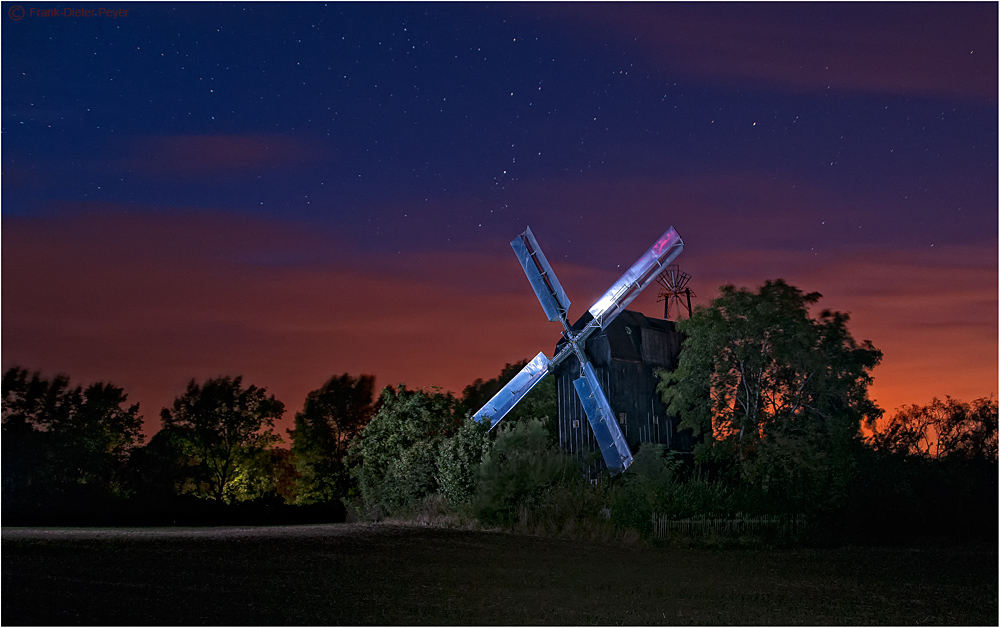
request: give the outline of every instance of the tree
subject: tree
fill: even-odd
[[[685,336],[677,370],[662,374],[659,389],[670,412],[681,418],[680,426],[703,438],[695,453],[699,460],[726,458],[736,465],[743,478],[782,490],[801,501],[845,490],[853,449],[860,440],[860,425],[872,425],[882,412],[867,396],[872,370],[883,356],[868,340],[859,345],[847,330],[848,314],[823,310],[818,318],[810,318],[808,308],[822,297],[817,293],[804,293],[781,280],[768,281],[756,292],[727,285],[709,307],[698,307],[689,319],[676,325]]]
[[[332,377],[320,388],[308,394],[302,411],[296,414],[294,430],[289,430],[298,477],[296,483],[297,501],[304,504],[330,501],[344,497],[351,487],[351,478],[344,462],[350,440],[359,434],[374,413],[374,375],[365,375],[355,378],[345,373],[338,377]]]
[[[465,419],[459,414],[457,402],[452,394],[435,391],[408,390],[402,383],[397,390],[387,386],[380,394],[378,411],[357,437],[350,444],[347,462],[355,479],[365,508],[373,514],[397,512],[413,505],[422,498],[437,490],[436,459],[441,440],[453,436]]]
[[[86,492],[122,497],[128,496],[132,488],[126,471],[129,456],[143,442],[142,423],[138,404],[127,405],[127,396],[122,388],[106,383],[95,383],[85,387],[71,387],[68,376],[60,375],[47,379],[18,366],[5,371],[2,382],[3,405],[2,416],[5,496],[14,493],[21,496],[29,489],[38,497],[41,492],[49,495]]]
[[[238,463],[236,472],[232,480],[227,484],[224,497],[225,501],[249,501],[267,499],[281,500],[285,503],[291,503],[295,501],[296,494],[295,489],[296,471],[292,454],[289,449],[278,447],[259,449],[244,458]]]
[[[981,398],[967,404],[947,396],[944,401],[935,398],[926,406],[910,405],[900,408],[888,423],[873,434],[871,441],[875,449],[898,454],[939,458],[996,461],[998,453],[997,443],[998,409],[997,401],[991,398]]]
[[[202,495],[219,500],[227,500],[227,488],[239,475],[243,467],[252,464],[256,457],[280,440],[272,431],[275,419],[280,418],[284,411],[284,405],[273,396],[267,397],[265,389],[252,385],[244,390],[241,385],[242,376],[210,378],[201,386],[192,379],[183,395],[176,398],[171,409],[164,408],[160,414],[165,428],[181,428],[180,434],[186,450],[207,472],[208,488]]]

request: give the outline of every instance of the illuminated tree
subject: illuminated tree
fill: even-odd
[[[484,456],[488,454],[492,447],[493,441],[488,431],[488,425],[469,420],[463,422],[455,434],[450,438],[443,439],[440,444],[437,456],[437,484],[442,495],[452,507],[456,507],[469,502],[474,496],[478,485],[480,465]]]
[[[373,514],[403,510],[438,489],[436,459],[442,440],[451,437],[466,420],[459,414],[457,400],[449,393],[408,390],[403,384],[396,389],[387,386],[380,394],[378,411],[357,437],[351,441],[348,458],[365,507]]]
[[[184,394],[176,398],[171,409],[164,408],[160,415],[166,428],[177,428],[186,453],[205,469],[209,483],[204,495],[221,501],[227,498],[227,488],[248,467],[252,467],[262,452],[281,440],[272,431],[274,420],[281,417],[285,406],[273,396],[266,396],[266,390],[252,385],[244,390],[241,385],[242,377],[209,379],[202,386],[191,380]]]

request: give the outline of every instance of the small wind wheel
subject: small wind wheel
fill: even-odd
[[[662,286],[656,302],[664,301],[664,319],[670,319],[671,308],[677,311],[677,319],[679,319],[685,306],[690,318],[692,309],[691,297],[696,296],[687,285],[691,277],[688,273],[682,272],[677,265],[669,265],[657,277],[657,282]]]

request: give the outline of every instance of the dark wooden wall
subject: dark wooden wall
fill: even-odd
[[[670,450],[691,451],[693,446],[690,433],[677,431],[678,418],[668,416],[656,388],[659,382],[656,372],[661,369],[672,370],[676,368],[682,337],[670,321],[648,318],[639,313],[625,310],[605,329],[588,338],[586,351],[633,454],[641,443],[651,442],[665,445]],[[557,385],[560,446],[564,452],[577,455],[582,461],[586,461],[593,476],[605,467],[573,383],[580,375],[579,361],[573,356],[564,361],[557,372]]]

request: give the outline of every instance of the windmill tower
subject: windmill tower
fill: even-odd
[[[676,453],[692,452],[695,443],[691,432],[679,428],[680,418],[670,415],[657,389],[660,371],[673,371],[678,365],[684,336],[675,330],[674,322],[644,315],[640,312],[625,310],[610,324],[587,339],[585,351],[602,389],[615,413],[614,417],[630,449],[634,452],[644,443],[659,444]],[[573,380],[579,367],[575,357],[570,356],[555,370],[558,418],[558,436],[560,449],[565,453],[574,456],[583,464],[585,475],[595,479],[606,465],[591,456],[597,449],[592,430],[588,429],[588,418],[574,389]],[[586,312],[572,327],[580,328],[589,320]]]
[[[577,400],[590,425],[587,442],[600,450],[607,468],[613,474],[621,473],[631,465],[632,459],[629,443],[609,402],[606,392],[607,383],[600,380],[589,355],[589,339],[605,336],[612,330],[612,324],[638,294],[650,284],[683,249],[683,242],[672,226],[605,292],[575,324],[570,325],[567,318],[570,302],[529,228],[510,243],[549,321],[560,322],[563,328],[561,341],[551,359],[541,352],[472,417],[476,421],[490,424],[491,430],[538,383],[565,362],[559,378],[567,377]]]
[[[655,278],[661,287],[657,300],[665,302],[664,309],[664,319],[670,319],[670,313],[672,309],[676,310],[678,319],[680,319],[684,307],[686,308],[689,319],[692,312],[691,297],[696,295],[687,287],[691,277],[688,273],[682,272],[677,265],[670,265]]]

